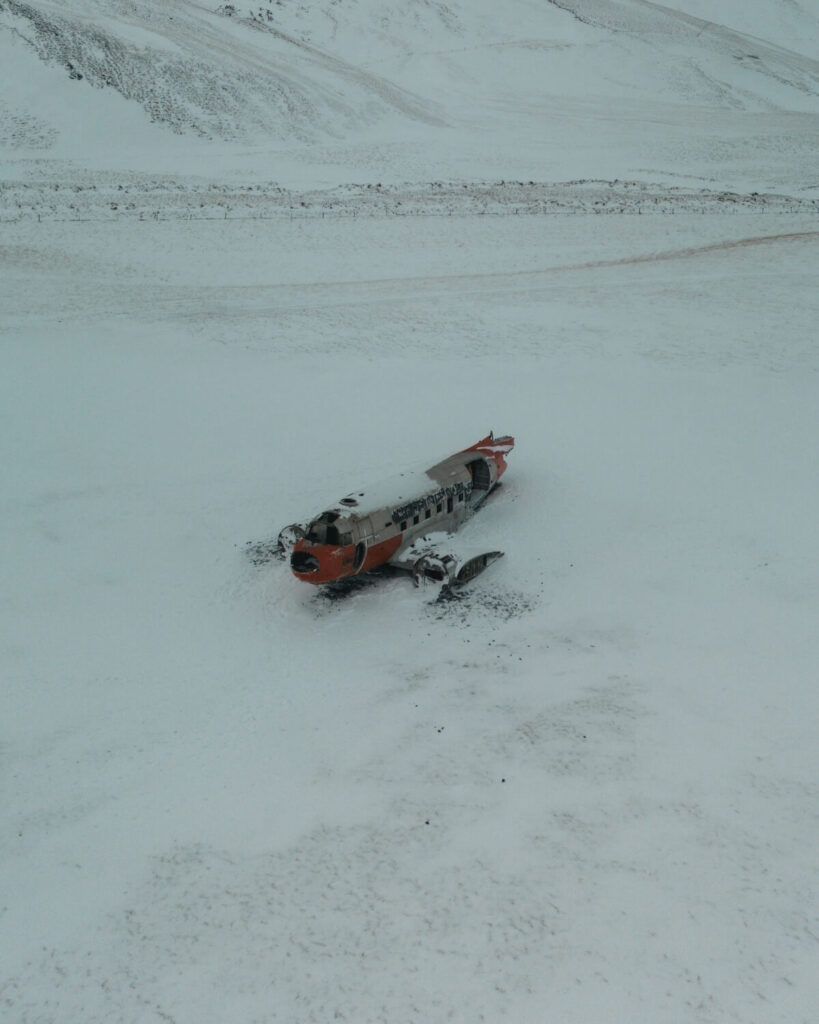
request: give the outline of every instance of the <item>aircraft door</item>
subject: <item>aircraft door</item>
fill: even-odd
[[[490,469],[486,459],[478,459],[472,461],[468,466],[472,479],[474,489],[482,491],[487,491],[491,488],[492,482]]]

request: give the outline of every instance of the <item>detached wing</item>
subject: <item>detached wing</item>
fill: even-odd
[[[501,551],[476,551],[462,548],[454,543],[452,535],[440,534],[441,540],[437,541],[431,535],[399,550],[390,561],[390,565],[411,575],[416,586],[423,581],[429,581],[451,587],[459,587],[469,582],[486,569],[490,564],[503,556]]]

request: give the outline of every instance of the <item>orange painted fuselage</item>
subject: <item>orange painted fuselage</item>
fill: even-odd
[[[316,559],[319,568],[306,572],[299,572],[291,558],[292,573],[300,580],[318,585],[336,581],[381,567],[387,563],[402,546],[402,537],[399,535],[368,546],[360,567],[356,569],[356,545],[337,546],[300,540],[293,549],[293,553],[305,553]]]

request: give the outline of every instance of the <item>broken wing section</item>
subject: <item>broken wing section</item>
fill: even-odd
[[[470,549],[451,550],[453,546],[451,535],[443,535],[440,543],[426,537],[412,545],[401,549],[391,561],[390,565],[411,575],[416,586],[422,583],[431,583],[452,588],[461,587],[479,575],[491,564],[503,556],[502,551],[477,551]]]

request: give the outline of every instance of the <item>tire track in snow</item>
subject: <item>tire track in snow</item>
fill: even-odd
[[[754,236],[739,240],[718,242],[696,247],[690,247],[642,256],[622,258],[615,260],[589,262],[565,269],[602,269],[615,266],[670,261],[705,255],[714,252],[727,251],[738,248],[766,245],[775,243],[819,238],[819,230],[784,233],[774,235]]]
[[[465,290],[498,290],[528,288],[540,278],[546,279],[558,275],[677,261],[745,248],[796,242],[809,242],[819,239],[819,230],[750,237],[655,253],[526,270],[410,277],[399,277],[353,281],[323,281],[300,284],[285,284],[241,286],[212,290],[213,298],[222,300],[228,296],[242,293],[271,295],[280,292],[288,296],[283,303],[272,306],[264,303],[249,305],[244,312],[254,316],[280,311],[284,308],[300,308],[306,305],[325,307],[359,301],[370,303],[392,300],[397,292],[421,292],[427,296],[448,292],[456,286]],[[233,305],[225,309],[224,316],[234,317],[242,314]],[[184,299],[167,300],[169,305],[179,306]],[[200,310],[180,316],[199,317]]]

